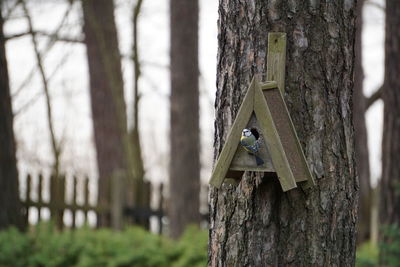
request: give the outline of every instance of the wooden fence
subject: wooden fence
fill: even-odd
[[[21,201],[24,208],[25,223],[29,224],[29,217],[33,212],[37,214],[37,222],[43,220],[43,214],[47,209],[50,213],[50,218],[56,225],[60,229],[66,226],[73,228],[77,227],[77,213],[83,213],[83,223],[89,223],[89,213],[98,219],[100,214],[107,214],[111,217],[112,225],[116,228],[121,227],[122,223],[126,221],[142,225],[148,229],[150,217],[155,217],[158,224],[158,232],[161,233],[162,229],[162,219],[164,215],[163,208],[163,185],[156,187],[148,182],[141,183],[143,187],[136,191],[146,194],[144,198],[150,200],[154,193],[158,198],[158,205],[155,210],[150,208],[150,201],[148,201],[146,206],[128,206],[121,197],[123,195],[122,191],[126,189],[118,178],[111,186],[111,201],[110,205],[101,207],[93,197],[94,190],[90,190],[90,178],[69,177],[61,176],[57,178],[53,176],[47,177],[39,174],[35,176],[27,174],[25,182],[22,178],[19,184],[24,184],[26,190],[22,190],[23,195]],[[71,213],[71,225],[65,225],[64,220],[65,213]],[[48,195],[47,200],[43,195]],[[80,194],[77,193],[80,188],[81,190]]]

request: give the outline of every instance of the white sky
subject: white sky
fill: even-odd
[[[169,34],[168,1],[154,1],[144,0],[139,26],[140,56],[143,63],[143,74],[140,85],[143,96],[140,108],[140,119],[147,178],[157,182],[168,180],[168,171],[169,85]],[[48,78],[60,62],[65,61],[63,65],[50,81],[50,86],[57,137],[65,142],[62,165],[69,173],[88,174],[92,177],[97,176],[88,90],[88,79],[85,47],[81,44],[57,43],[45,59],[45,70]],[[16,116],[14,124],[18,146],[18,156],[21,173],[48,170],[52,160],[43,92],[39,76],[37,72],[31,82],[18,93],[18,89],[36,63],[29,36],[7,41],[7,53],[9,68],[14,112],[18,112],[29,102],[29,106]],[[202,180],[207,183],[213,158],[213,130],[217,41],[217,0],[201,0],[200,5],[200,60],[201,76],[200,80],[201,100]],[[381,84],[383,77],[384,12],[377,7],[366,4],[364,11],[363,54],[365,77],[365,94],[370,95]],[[367,125],[369,133],[369,140],[371,171],[373,182],[380,176],[381,163],[382,102],[380,101],[371,107],[367,114]],[[35,28],[50,32],[57,26],[66,8],[65,1],[29,1]],[[131,15],[131,0],[117,0],[116,16],[119,34],[121,54],[130,55],[132,38]],[[21,33],[27,29],[26,21],[21,16],[21,10],[15,10],[13,17],[19,17],[8,21],[5,25],[5,34]],[[68,36],[76,36],[80,31],[80,7],[76,4],[74,10],[69,17],[67,25],[62,33]],[[131,111],[132,63],[123,59],[123,70],[125,82],[125,90],[129,116]],[[40,37],[40,47],[44,49],[47,38]]]
[[[383,82],[384,66],[384,26],[385,22],[384,11],[374,5],[369,4],[365,4],[363,13],[364,25],[362,40],[363,52],[363,65],[365,78],[364,81],[364,92],[366,96],[370,96],[376,89],[380,87]],[[383,122],[383,102],[380,100],[371,106],[366,115],[368,135],[368,142],[370,157],[371,180],[373,185],[376,185],[377,181],[381,175],[381,146]],[[373,2],[384,6],[383,0],[372,1]]]

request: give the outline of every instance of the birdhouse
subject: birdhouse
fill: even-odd
[[[213,171],[210,184],[219,188],[227,177],[240,181],[245,171],[263,172],[270,177],[276,177],[279,181],[284,192],[297,187],[297,182],[307,182],[308,186],[316,185],[308,166],[283,96],[278,84],[284,84],[284,64],[285,52],[281,44],[285,44],[286,36],[281,33],[271,33],[269,37],[267,78],[275,78],[279,80],[262,82],[256,75],[252,80],[220,154]],[[257,142],[257,153],[250,153],[241,143],[242,129],[249,129]],[[256,164],[255,155],[262,159],[262,164]]]

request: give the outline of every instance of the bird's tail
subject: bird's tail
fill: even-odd
[[[257,166],[260,166],[264,164],[264,162],[259,156],[255,155],[256,162]]]

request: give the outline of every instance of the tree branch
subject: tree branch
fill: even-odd
[[[371,96],[366,99],[366,110],[368,110],[377,100],[381,99],[382,95],[383,86],[382,86],[374,92]]]
[[[376,7],[377,8],[384,12],[385,12],[386,9],[385,6],[378,3],[374,2],[371,0],[366,0],[365,3],[365,4]]]
[[[138,83],[141,73],[141,67],[139,59],[138,44],[138,19],[141,9],[142,4],[142,0],[137,0],[137,1],[133,9],[133,17],[132,21],[133,25],[133,39],[132,54],[132,58],[134,66],[134,89],[133,87],[134,105],[133,109],[134,113],[133,116],[133,120],[134,128],[138,129],[139,127],[138,112],[139,114],[139,92]]]
[[[4,36],[4,40],[7,41],[18,38],[23,37],[31,33],[27,32],[23,32],[21,33],[14,34],[12,35]]]
[[[37,66],[39,70],[41,78],[42,78],[43,88],[46,100],[47,115],[49,131],[50,132],[51,142],[53,152],[54,160],[53,169],[52,171],[56,178],[58,177],[59,173],[60,162],[61,148],[58,143],[55,134],[52,111],[50,94],[48,84],[45,73],[41,55],[39,50],[37,41],[34,33],[32,19],[27,8],[26,4],[24,0],[20,0],[21,3],[28,22],[29,32],[33,33],[31,34],[32,42],[37,62]]]
[[[37,68],[33,67],[28,75],[15,92],[12,97],[16,97],[25,87],[30,82],[34,75],[37,69]],[[70,5],[69,6],[65,12],[63,17],[61,21],[54,32],[54,35],[57,35],[60,31],[64,25],[72,9],[74,1],[69,1]],[[45,47],[41,53],[40,52],[43,61],[48,53],[49,53],[56,42],[57,41],[53,39],[49,39],[46,44]]]
[[[34,96],[26,103],[19,108],[19,109],[14,112],[14,117],[16,117],[27,110],[28,109],[34,104],[43,96],[43,92],[39,92]],[[54,69],[53,71],[47,79],[47,82],[49,82],[57,73],[66,62],[68,59],[70,55],[70,53],[66,53]]]
[[[143,0],[137,0],[133,8],[133,16],[132,20],[133,28],[132,58],[134,67],[133,99],[133,128],[131,131],[131,140],[133,144],[133,156],[134,160],[133,162],[133,166],[136,171],[137,176],[136,177],[139,181],[143,181],[144,173],[144,166],[141,148],[139,129],[139,104],[141,97],[139,90],[139,79],[141,75],[141,67],[139,58],[138,43],[138,20],[140,13],[142,5]],[[139,195],[140,190],[141,190],[139,185],[135,185],[135,195]]]
[[[28,31],[11,35],[5,37],[5,39],[6,41],[11,40],[17,38],[24,37],[24,36],[33,34],[43,36],[50,38],[52,42],[59,41],[73,43],[83,43],[84,41],[83,37],[82,35],[76,38],[67,36],[61,36],[56,33],[58,32],[53,33],[49,33],[44,31],[35,30],[37,31],[33,32]]]
[[[5,13],[4,17],[4,21],[8,20],[13,12],[19,4],[21,2],[18,0],[16,0],[10,8],[9,7]]]

